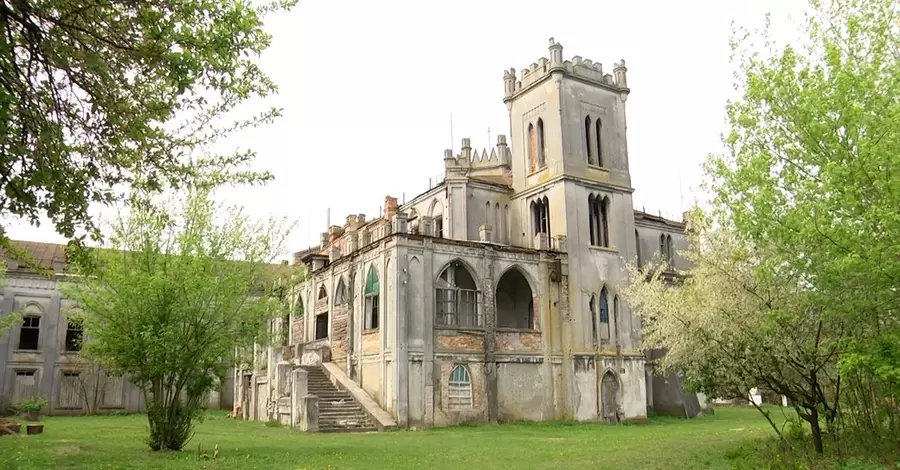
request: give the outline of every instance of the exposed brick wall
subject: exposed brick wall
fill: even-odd
[[[496,337],[498,349],[505,351],[540,351],[542,343],[542,334],[538,332],[499,332]]]
[[[484,348],[484,334],[480,332],[460,332],[451,330],[449,331],[437,331],[436,338],[437,348],[444,350],[471,351],[483,352]]]
[[[381,332],[378,330],[373,330],[369,331],[363,332],[362,339],[362,349],[363,353],[377,353],[380,351],[381,337]]]
[[[299,317],[295,317],[292,321],[291,330],[291,343],[293,344],[304,343],[304,316]]]
[[[335,359],[346,357],[347,351],[349,310],[349,304],[346,304],[334,307],[333,311],[331,339],[332,357]]]

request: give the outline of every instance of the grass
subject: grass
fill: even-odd
[[[222,413],[210,413],[197,427],[195,437],[183,452],[152,452],[145,446],[146,416],[44,417],[45,430],[40,436],[0,437],[0,468],[13,470],[52,469],[138,468],[143,469],[437,469],[587,469],[612,468],[642,469],[709,468],[759,468],[751,449],[760,438],[773,434],[765,420],[751,407],[719,407],[714,415],[689,420],[656,416],[643,425],[618,425],[563,423],[537,423],[456,427],[421,431],[400,431],[365,434],[335,434],[303,433],[262,423],[230,420]],[[210,452],[216,443],[221,447],[217,460],[198,460],[197,445]]]

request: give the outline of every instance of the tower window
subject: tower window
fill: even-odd
[[[597,246],[609,247],[609,201],[608,197],[603,197],[590,195],[588,199],[590,240],[590,245]]]
[[[586,156],[588,164],[595,165],[596,163],[592,153],[591,136],[591,118],[589,115],[585,117],[584,128],[584,137]]]
[[[641,264],[641,244],[638,231],[636,228],[634,232],[636,246],[637,264],[639,268]]]
[[[542,233],[549,235],[550,234],[549,225],[549,199],[545,196],[543,197],[531,202],[532,217],[534,232],[535,235]]]
[[[538,151],[537,160],[537,165],[539,169],[545,166],[545,160],[546,148],[544,136],[544,127],[543,122],[540,117],[537,122],[537,147]]]
[[[609,306],[608,291],[605,286],[601,289],[600,298],[600,307],[599,311],[600,329],[601,340],[609,340]]]
[[[529,144],[528,151],[529,164],[530,172],[534,172],[537,168],[538,142],[537,136],[537,132],[533,124],[529,124],[528,129],[528,140]]]
[[[604,165],[603,159],[602,138],[602,121],[598,118],[595,123],[595,137],[596,141],[597,163],[600,167]]]

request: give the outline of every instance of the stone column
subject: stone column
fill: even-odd
[[[302,417],[300,423],[300,430],[308,432],[318,432],[319,398],[313,395],[305,395],[301,400]]]
[[[291,374],[291,408],[292,412],[291,423],[291,427],[299,427],[302,420],[303,413],[302,398],[308,395],[308,374],[306,370],[297,368]]]

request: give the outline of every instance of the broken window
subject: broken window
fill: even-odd
[[[29,315],[24,317],[20,332],[18,349],[23,350],[39,350],[40,328],[40,316]]]
[[[315,322],[315,340],[323,339],[328,337],[328,312],[324,312],[316,315]]]
[[[522,273],[517,267],[513,267],[504,273],[497,285],[496,296],[497,327],[504,328],[534,329],[534,303],[532,291],[530,285]]]
[[[469,372],[465,366],[457,365],[452,369],[448,383],[448,405],[451,410],[471,408],[473,403],[471,377]]]
[[[81,323],[77,321],[69,320],[68,322],[65,339],[64,350],[67,351],[80,351],[82,342],[83,330]]]
[[[545,195],[543,198],[539,198],[531,202],[531,206],[533,226],[534,234],[536,235],[542,233],[549,235],[550,234],[549,225],[549,200]]]
[[[591,194],[588,199],[590,239],[590,244],[596,246],[609,247],[609,223],[608,216],[609,198]]]
[[[483,326],[478,307],[479,294],[473,276],[461,261],[453,261],[443,270],[436,283],[435,293],[436,303],[436,323],[440,325]]]
[[[343,278],[340,278],[336,289],[335,296],[335,305],[342,305],[348,303],[347,291],[346,287],[344,283]]]
[[[379,295],[380,289],[378,276],[373,266],[370,266],[366,281],[364,292],[365,302],[365,329],[377,329],[379,326]]]

